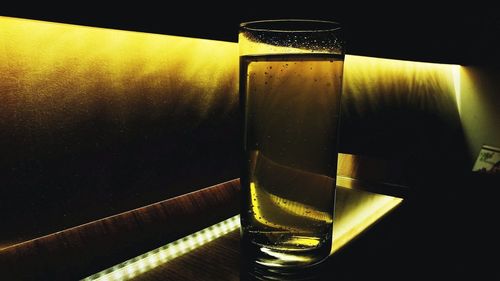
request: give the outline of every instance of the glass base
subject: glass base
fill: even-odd
[[[240,277],[240,281],[267,280],[286,280],[290,281],[309,280],[327,280],[324,275],[323,268],[324,261],[328,258],[330,251],[330,247],[323,247],[311,249],[292,249],[287,248],[271,247],[249,243],[242,243],[242,263]]]
[[[261,281],[265,280],[296,281],[322,281],[331,280],[331,275],[327,276],[325,269],[325,262],[320,262],[316,264],[304,267],[305,266],[285,267],[273,267],[263,266],[248,260],[243,260],[240,272],[240,281]]]

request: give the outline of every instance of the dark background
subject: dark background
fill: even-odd
[[[12,16],[101,27],[232,41],[237,42],[238,24],[243,21],[279,18],[302,18],[334,20],[344,24],[348,54],[434,62],[496,66],[500,59],[500,54],[497,50],[500,43],[500,16],[496,9],[490,5],[485,5],[477,1],[451,4],[426,1],[401,1],[397,4],[389,4],[379,1],[373,1],[365,3],[354,1],[311,1],[306,2],[252,1],[230,1],[223,3],[212,1],[186,1],[162,2],[155,4],[134,1],[129,4],[99,6],[97,5],[71,3],[50,7],[47,3],[26,5],[18,8],[3,8],[0,14],[7,16]]]

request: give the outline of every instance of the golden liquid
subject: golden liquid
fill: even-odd
[[[244,153],[242,183],[245,196],[242,213],[242,239],[251,255],[256,256],[257,262],[266,265],[275,265],[280,266],[313,264],[327,257],[331,250],[337,155],[337,129],[338,125],[343,64],[343,56],[319,54],[296,54],[290,55],[241,56],[240,65],[240,85],[241,103],[244,114],[244,123],[243,149]]]

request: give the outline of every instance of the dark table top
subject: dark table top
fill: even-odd
[[[181,239],[105,270],[85,280],[219,280],[240,280],[239,217],[235,216],[221,223],[217,224],[209,231],[204,231],[189,235]],[[332,257],[338,251],[401,203],[404,199],[392,196],[383,195],[342,186],[337,186],[334,226],[334,242],[332,248]],[[346,185],[354,184],[347,177],[339,181]],[[216,237],[208,243],[206,235],[210,232]],[[331,259],[326,259],[325,264],[329,263]],[[323,270],[328,274],[328,269]]]
[[[74,227],[0,249],[0,274],[10,280],[76,280],[80,279],[95,280],[232,280],[240,276],[239,257],[239,209],[240,187],[239,179],[235,179],[173,198]],[[347,154],[339,154],[339,159],[332,253],[325,263],[327,272],[331,269],[328,264],[356,263],[359,258],[371,258],[374,251],[383,250],[397,238],[402,228],[399,223],[408,221],[407,213],[402,212],[407,205],[408,187],[396,184],[399,174],[397,167],[380,161]],[[355,240],[364,241],[363,248],[355,250],[363,244],[350,242]],[[389,221],[389,227],[376,227]]]

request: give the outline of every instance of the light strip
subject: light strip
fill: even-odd
[[[97,280],[104,281],[119,281],[129,280],[140,274],[159,266],[210,242],[228,233],[238,229],[240,226],[240,216],[237,215],[226,220],[216,224],[144,254],[119,264],[83,279],[83,281]],[[338,220],[334,232],[334,242],[332,246],[331,254],[338,250],[391,210],[401,203],[404,200],[395,197],[373,194],[369,202],[363,202],[355,209],[350,211]]]
[[[129,280],[142,273],[163,264],[218,238],[226,234],[239,228],[240,224],[240,217],[237,215],[228,219],[197,232],[175,241],[149,252],[126,261],[81,280],[86,281],[94,280],[105,281]]]

